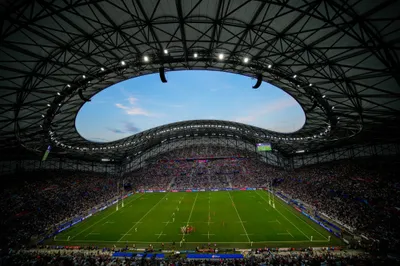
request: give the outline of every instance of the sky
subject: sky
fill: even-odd
[[[282,133],[289,133],[299,130],[305,124],[305,115],[299,104],[289,95],[282,90],[264,81],[259,89],[251,89],[257,80],[245,76],[223,72],[199,70],[188,70],[186,71],[175,71],[166,73],[168,83],[161,83],[158,73],[134,78],[120,82],[105,89],[91,98],[91,102],[86,102],[79,112],[76,119],[76,126],[78,131],[85,139],[97,142],[108,142],[124,138],[154,127],[180,121],[200,119],[213,119],[239,122]]]

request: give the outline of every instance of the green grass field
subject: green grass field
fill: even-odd
[[[161,247],[161,243],[165,243],[165,249],[173,248],[171,242],[176,242],[175,247],[179,249],[179,243],[184,236],[185,242],[181,248],[186,249],[208,243],[217,243],[218,247],[235,247],[239,248],[260,247],[297,247],[342,245],[340,240],[280,200],[275,197],[275,209],[268,204],[268,192],[259,190],[257,191],[236,191],[173,193],[156,193],[136,194],[124,200],[124,207],[118,210],[113,206],[81,222],[57,235],[55,239],[48,240],[46,244],[69,245],[75,245],[122,246],[134,244],[138,247],[144,247],[151,244],[156,248]],[[196,231],[188,235],[183,236],[179,228],[187,224],[194,226]]]

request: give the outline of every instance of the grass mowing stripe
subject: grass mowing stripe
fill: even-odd
[[[155,204],[148,212],[144,214],[142,218],[138,221],[118,240],[118,242],[122,240],[130,231],[146,217],[153,209],[161,203],[161,201],[170,193],[166,193],[165,196],[160,199],[160,201]]]
[[[328,238],[318,231],[313,227],[297,215],[292,212],[292,210],[290,210],[288,205],[282,202],[281,202],[278,200],[279,203],[283,206],[291,211],[290,213],[298,219],[302,221],[304,223],[309,227],[312,229],[325,239],[328,240]],[[268,193],[270,193],[269,191]]]
[[[117,213],[117,211],[113,211],[115,212],[112,212],[108,215],[104,217],[95,223],[88,227],[87,227],[81,231],[77,234],[72,237],[68,241],[72,240],[72,239],[86,231],[102,221],[112,215],[116,213]],[[141,194],[140,196],[133,199],[127,204],[127,206],[131,204],[131,203],[144,195],[145,194]],[[112,207],[111,205],[110,208]]]
[[[198,192],[196,195],[196,197],[192,206],[191,213],[190,211],[189,217],[187,223],[186,227],[187,226],[188,226],[190,222],[191,217],[194,209],[195,204],[197,200],[197,198],[199,194]],[[185,235],[186,232],[183,232],[182,239],[181,241],[184,239]]]
[[[276,208],[274,210],[276,211],[291,224],[301,233],[308,239],[310,240],[312,239],[308,236],[300,229],[291,221]],[[268,203],[268,201],[256,191],[257,196],[258,195],[264,200]]]
[[[230,191],[228,191],[229,196],[232,202],[233,206],[235,209],[238,217],[242,225],[244,231],[247,237],[249,244],[251,241],[245,228],[242,220],[240,216],[233,200],[231,196]]]

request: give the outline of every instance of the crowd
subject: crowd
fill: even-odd
[[[287,171],[268,165],[258,160],[253,154],[224,147],[194,146],[189,149],[179,149],[161,155],[148,163],[146,167],[138,171],[124,175],[123,182],[134,190],[171,190],[256,187],[271,187],[305,203],[311,205],[317,214],[324,214],[368,238],[388,240],[391,247],[400,250],[400,184],[397,178],[399,169],[393,161],[383,165],[384,161],[362,159],[363,165],[356,161],[342,161]],[[102,174],[65,171],[31,173],[5,179],[10,184],[5,184],[0,192],[1,243],[13,246],[24,243],[49,231],[54,231],[57,225],[85,212],[97,205],[113,199],[118,195],[117,183],[122,183],[114,177],[101,176]]]
[[[0,192],[0,210],[1,244],[11,246],[25,244],[44,234],[55,230],[57,225],[85,212],[99,204],[105,203],[117,195],[116,183],[115,178],[108,177],[95,173],[90,173],[66,171],[43,171],[26,174],[20,174],[16,177],[9,177],[4,179],[3,186]]]
[[[269,166],[256,159],[254,154],[243,151],[239,151],[225,147],[201,146],[194,146],[189,149],[180,149],[165,153],[156,158],[145,168],[133,173],[129,173],[125,175],[125,179],[130,180],[137,190],[157,190],[174,189],[178,190],[193,189],[232,188],[253,186],[266,186],[267,182],[272,178],[281,177],[284,172],[277,168]]]
[[[201,266],[209,265],[236,266],[252,265],[257,266],[280,265],[322,265],[327,266],[332,265],[339,266],[350,265],[354,266],[361,265],[400,265],[398,261],[377,257],[373,257],[367,254],[322,251],[316,252],[310,250],[303,252],[287,252],[279,253],[267,251],[253,251],[247,254],[244,259],[224,259],[202,260],[190,260],[180,255],[167,254],[165,259],[161,260],[153,258],[120,258],[111,256],[112,252],[102,250],[92,251],[79,250],[75,252],[59,251],[38,252],[34,251],[26,252],[22,251],[3,257],[0,261],[0,265],[10,266],[19,265],[23,266],[28,265],[91,265],[95,266],[100,265],[108,266],[139,265],[176,266],[186,265]]]
[[[343,161],[318,165],[287,171],[267,165],[258,160],[252,155],[219,147],[195,146],[190,149],[183,149],[164,154],[147,167],[139,176],[147,178],[135,181],[144,189],[151,189],[159,187],[181,190],[188,189],[234,188],[251,187],[268,187],[273,185],[275,189],[312,206],[317,213],[324,214],[368,238],[389,240],[391,246],[400,248],[400,214],[400,184],[396,179],[399,169],[396,163],[392,161],[384,165],[378,159],[354,161]]]
[[[374,239],[387,239],[391,244],[400,250],[399,242],[400,236],[400,188],[398,180],[396,180],[398,168],[391,164],[377,170],[378,161],[369,161],[364,159],[362,164],[350,161],[344,161],[322,165],[308,167],[287,173],[285,177],[281,179],[277,188],[282,191],[291,196],[316,207],[317,212],[325,214],[363,234]],[[376,166],[371,169],[368,165]]]

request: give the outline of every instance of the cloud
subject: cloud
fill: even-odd
[[[106,129],[116,134],[130,134],[134,133],[134,134],[139,132],[140,130],[139,128],[134,125],[134,123],[130,122],[124,122],[124,124],[123,129],[115,128],[111,128],[109,127]]]
[[[136,133],[140,131],[140,129],[134,125],[134,124],[130,122],[126,122],[124,126],[125,126],[126,131],[130,133]]]
[[[121,109],[125,110],[126,114],[131,115],[136,115],[151,116],[151,114],[145,110],[140,107],[134,106],[126,106],[122,104],[118,103],[117,102],[116,107],[117,107]]]
[[[235,120],[236,122],[245,123],[250,123],[255,121],[264,116],[269,115],[276,112],[281,112],[287,109],[297,105],[297,103],[294,99],[288,98],[290,99],[283,98],[271,104],[264,106],[259,107],[248,112],[248,115],[241,117],[236,118]]]
[[[124,134],[127,133],[119,129],[113,128],[107,128],[108,130],[114,133],[119,134]]]
[[[131,105],[135,104],[138,100],[138,99],[131,96],[131,97],[128,98],[128,100]]]

